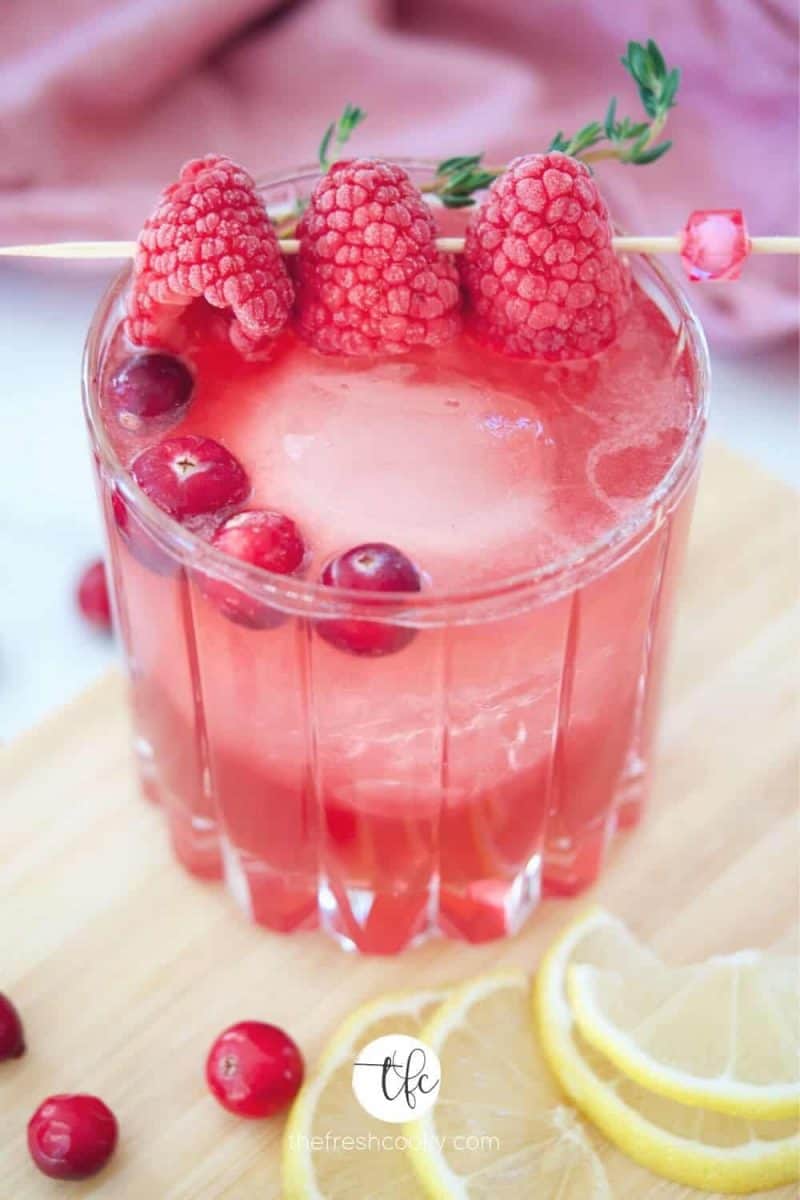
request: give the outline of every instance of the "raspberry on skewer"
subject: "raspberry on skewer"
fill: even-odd
[[[402,167],[376,160],[359,159],[335,164],[316,186],[298,230],[300,244],[296,275],[297,297],[297,326],[301,335],[322,353],[367,356],[404,353],[414,346],[438,346],[452,338],[460,329],[458,272],[452,259],[435,248],[436,229],[432,212]]]
[[[279,333],[287,321],[293,297],[291,282],[264,204],[249,174],[226,157],[210,155],[185,164],[176,183],[166,189],[155,212],[145,223],[137,244],[133,282],[128,302],[128,333],[134,343],[157,347],[171,344],[175,319],[190,302],[199,299],[231,313],[230,338],[244,353],[254,351]]]
[[[473,331],[495,348],[509,354],[552,361],[588,358],[606,348],[617,337],[630,304],[630,280],[626,261],[614,254],[609,213],[587,166],[560,152],[519,157],[493,184],[486,199],[467,231],[462,270]]]

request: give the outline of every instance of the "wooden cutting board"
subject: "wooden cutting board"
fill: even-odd
[[[47,1093],[72,1090],[95,1091],[112,1105],[121,1121],[122,1141],[112,1166],[95,1181],[63,1190],[63,1195],[137,1200],[277,1200],[280,1122],[246,1123],[227,1116],[204,1091],[203,1066],[207,1046],[223,1026],[252,1015],[288,1027],[312,1064],[325,1038],[353,1005],[386,989],[459,980],[503,960],[534,966],[544,946],[586,900],[546,902],[519,938],[478,948],[435,942],[394,961],[346,956],[318,933],[282,937],[245,924],[219,887],[194,882],[171,862],[159,813],[138,797],[130,765],[123,682],[113,673],[5,752],[0,795],[0,988],[13,996],[24,1016],[30,1050],[23,1060],[0,1067],[0,1200],[53,1200],[60,1188],[36,1173],[26,1157],[24,1131],[28,1116]],[[716,445],[708,453],[684,587],[654,799],[642,828],[617,840],[603,878],[590,897],[623,916],[670,960],[681,961],[747,946],[787,945],[798,929],[797,750],[797,498],[792,491]],[[671,1200],[691,1193],[649,1181],[634,1167],[614,1195]]]

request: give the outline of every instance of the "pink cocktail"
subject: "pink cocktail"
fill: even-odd
[[[636,263],[633,307],[623,333],[607,351],[583,363],[551,364],[505,358],[463,334],[445,346],[369,360],[318,355],[287,329],[266,358],[248,359],[230,344],[217,314],[200,302],[180,318],[180,353],[193,378],[192,400],[178,415],[150,422],[124,421],[107,401],[109,379],[135,350],[125,339],[120,312],[128,276],[118,279],[101,305],[87,348],[86,401],[106,525],[118,623],[130,673],[135,740],[144,789],[164,810],[177,857],[194,874],[223,878],[249,917],[281,932],[321,926],[346,945],[373,952],[394,952],[435,931],[474,942],[514,932],[545,890],[572,895],[596,878],[612,833],[636,820],[648,788],[660,689],[705,420],[707,367],[702,335],[680,297],[651,264]],[[141,451],[163,437],[214,438],[244,465],[251,489],[245,506],[285,512],[302,532],[307,552],[300,571],[288,577],[257,570],[210,547],[203,523],[186,528],[164,514],[138,489],[128,469]],[[398,547],[419,571],[421,591],[368,595],[319,584],[326,563],[352,547],[376,541]],[[394,639],[392,653],[355,653],[331,633],[366,622]],[[308,194],[316,178],[308,174],[266,188],[269,204],[283,208]]]

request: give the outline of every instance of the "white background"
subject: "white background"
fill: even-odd
[[[0,272],[0,393],[3,424],[0,488],[0,739],[7,740],[74,695],[114,660],[112,643],[85,626],[75,609],[74,588],[83,565],[101,552],[102,543],[80,406],[80,362],[84,336],[105,276],[72,268],[36,273],[5,267]],[[797,412],[797,362],[795,352],[789,348],[739,361],[715,357],[711,432],[794,485],[800,484]]]

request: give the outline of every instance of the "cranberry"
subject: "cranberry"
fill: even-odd
[[[117,369],[108,381],[106,395],[116,411],[121,424],[133,429],[138,428],[144,420],[170,415],[174,417],[179,415],[189,402],[193,387],[193,377],[181,359],[165,353],[141,353],[126,359]]]
[[[206,1064],[206,1079],[211,1092],[223,1107],[234,1114],[250,1118],[268,1117],[283,1109],[294,1099],[301,1085],[304,1072],[303,1059],[294,1041],[277,1026],[256,1021],[245,1021],[233,1025],[219,1036],[211,1047]]]
[[[117,1143],[118,1127],[114,1114],[101,1100],[91,1095],[65,1094],[50,1097],[41,1104],[28,1122],[28,1144],[30,1153],[37,1167],[47,1176],[61,1180],[81,1180],[96,1174],[108,1161]]]
[[[15,1008],[11,1002],[4,994],[0,993],[0,1061],[21,1057],[26,1050],[21,1020]]]
[[[187,435],[165,440],[142,451],[134,461],[132,468],[133,477],[141,488],[156,505],[176,520],[181,521],[226,509],[245,500],[250,490],[249,480],[239,461],[221,444],[211,439],[195,435]]]
[[[403,592],[412,593],[421,591],[421,578],[414,564],[398,549],[384,542],[359,545],[327,563],[320,579],[325,586],[352,589],[367,592]],[[395,652],[406,646],[414,638],[415,630],[408,627],[365,620],[344,618],[317,621],[317,629],[321,637],[336,647],[359,655],[378,656]]]
[[[111,497],[111,505],[115,523],[124,541],[135,558],[151,571],[164,576],[176,575],[179,565],[177,559],[158,543],[151,535],[130,506],[123,498],[119,491],[115,487]]]
[[[84,570],[79,583],[77,597],[79,609],[88,622],[105,633],[111,630],[111,610],[104,563],[99,558]]]
[[[218,529],[212,540],[212,544],[230,556],[270,572],[285,575],[293,574],[302,565],[306,550],[302,536],[292,520],[279,512],[264,510],[250,510],[233,515]],[[221,578],[202,573],[200,583],[204,594],[229,620],[252,629],[261,629],[275,626],[282,621],[282,613]]]

